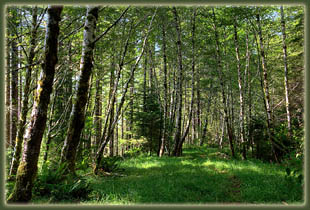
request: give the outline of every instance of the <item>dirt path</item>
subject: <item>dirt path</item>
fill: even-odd
[[[239,178],[237,176],[233,175],[229,177],[230,183],[231,183],[228,189],[229,195],[230,195],[233,202],[239,202],[243,199],[241,199],[241,194],[240,190],[241,182]]]

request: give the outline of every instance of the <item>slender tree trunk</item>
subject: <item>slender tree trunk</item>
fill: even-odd
[[[225,120],[224,116],[222,116],[221,123],[221,136],[219,141],[219,145],[220,149],[223,149],[223,141],[225,133]]]
[[[291,122],[290,109],[290,105],[288,87],[288,75],[287,58],[287,54],[286,37],[286,33],[285,20],[284,15],[283,6],[280,7],[281,13],[281,18],[282,34],[283,52],[284,71],[284,81],[285,93],[286,109],[288,133],[288,136],[291,136]]]
[[[46,136],[47,136],[46,144],[46,148],[44,152],[43,160],[43,164],[42,167],[46,162],[48,157],[48,153],[49,151],[50,145],[52,138],[52,132],[53,128],[52,127],[53,121],[53,117],[52,117],[54,113],[56,100],[54,99],[57,98],[57,90],[55,90],[52,94],[51,101],[52,105],[50,111],[49,110],[48,123],[48,128]]]
[[[94,169],[94,174],[98,173],[100,163],[102,159],[102,154],[106,145],[109,143],[112,132],[114,130],[115,126],[116,125],[122,109],[122,107],[125,101],[126,94],[128,90],[128,87],[131,81],[133,80],[135,71],[138,66],[139,63],[143,54],[144,54],[146,42],[155,16],[157,11],[157,9],[156,9],[153,15],[149,26],[144,39],[143,42],[142,49],[140,54],[137,58],[135,63],[131,69],[130,75],[128,80],[126,81],[123,93],[122,94],[119,106],[117,108],[113,121],[114,122],[109,125],[108,131],[106,135],[102,135],[102,142],[96,154],[96,165]]]
[[[11,70],[11,63],[10,65],[11,57],[10,52],[9,39],[7,39],[6,58],[6,96],[5,100],[6,106],[6,148],[9,148],[11,144],[10,136],[11,138],[10,132],[11,122],[10,117],[11,113],[10,106],[10,88],[11,78],[10,74]]]
[[[115,128],[115,156],[118,156],[119,154],[119,143],[118,136],[119,138],[118,133],[119,135],[118,129],[118,122]]]
[[[109,142],[112,134],[113,129],[114,129],[119,117],[123,106],[125,101],[126,94],[128,90],[128,87],[131,81],[133,80],[135,71],[137,68],[145,49],[146,42],[151,29],[152,24],[157,11],[157,9],[156,9],[153,15],[149,26],[143,41],[142,48],[140,55],[137,58],[135,63],[131,69],[129,77],[130,78],[126,81],[123,93],[121,97],[120,103],[116,110],[115,115],[113,121],[113,123],[109,125],[109,127],[108,131],[106,135],[102,135],[102,142],[96,154],[96,165],[94,169],[94,174],[98,173],[100,163],[102,159],[102,153],[105,147]]]
[[[12,40],[11,45],[11,90],[10,97],[11,114],[10,118],[11,123],[10,132],[11,138],[10,136],[11,143],[10,141],[10,145],[14,150],[17,132],[18,116],[18,89],[18,56],[18,49],[17,44],[15,40]]]
[[[113,69],[114,70],[112,67],[110,78],[110,94],[111,92],[110,96],[113,97],[117,97],[113,95],[112,95],[114,90],[113,89],[115,77]],[[112,130],[111,139],[109,144],[110,154],[109,154],[112,158],[114,155],[114,134],[113,136],[114,130]],[[111,103],[111,113],[110,120],[109,124],[112,124],[113,123],[114,113],[114,108],[115,106],[114,101],[112,105]],[[113,67],[113,64],[112,65]]]
[[[232,156],[235,157],[234,144],[233,133],[230,122],[229,123],[228,115],[226,99],[225,92],[225,87],[222,69],[221,62],[220,49],[218,35],[216,24],[216,19],[215,15],[214,8],[212,8],[213,16],[213,23],[214,21],[213,27],[215,35],[216,47],[216,48],[217,68],[220,79],[221,90],[222,94],[222,101],[224,109],[224,113],[225,121],[227,126],[228,136],[230,145],[231,153],[232,151]]]
[[[244,121],[245,119],[244,114],[244,110],[243,91],[243,86],[242,81],[243,81],[241,73],[241,67],[239,51],[239,47],[237,31],[237,19],[235,16],[234,27],[234,35],[235,47],[237,63],[238,77],[239,92],[240,112],[240,116],[239,114],[240,120],[240,139],[242,150],[242,155],[243,159],[246,159],[246,144],[245,140]]]
[[[206,136],[207,132],[208,121],[208,117],[210,110],[211,103],[212,97],[211,93],[208,98],[207,108],[206,113],[205,119],[204,126],[202,130],[200,145],[201,146],[203,146]],[[211,85],[210,89],[212,89],[213,85],[213,83],[211,83]]]
[[[160,148],[159,153],[159,157],[162,157],[164,153],[166,144],[167,134],[167,127],[168,109],[168,101],[167,82],[167,65],[166,46],[166,33],[165,20],[166,19],[162,18],[162,33],[163,41],[162,45],[163,53],[163,61],[164,79],[164,110],[163,123],[162,136]]]
[[[247,74],[244,76],[247,77],[247,85],[248,103],[248,118],[247,122],[248,126],[248,140],[252,148],[252,153],[254,149],[253,137],[252,132],[252,92],[251,79],[252,81],[251,74],[250,63],[250,59],[249,42],[248,32],[247,31],[246,38],[246,65],[245,70]]]
[[[71,113],[69,125],[66,138],[62,149],[61,158],[61,163],[67,163],[68,170],[72,173],[75,173],[75,161],[76,157],[77,147],[79,143],[82,130],[84,126],[85,118],[85,109],[87,101],[88,92],[89,86],[89,80],[91,75],[93,64],[93,51],[94,47],[95,33],[96,25],[98,17],[98,7],[89,6],[87,9],[86,20],[84,30],[84,35],[82,55],[81,60],[80,71],[80,75],[77,87],[77,93],[75,102]]]
[[[175,121],[176,126],[176,130],[174,135],[175,145],[173,152],[173,156],[180,156],[180,149],[179,151],[182,135],[181,137],[182,126],[181,128],[182,122],[182,91],[183,71],[182,59],[181,40],[181,34],[179,17],[177,11],[177,10],[174,6],[173,9],[174,17],[175,21],[175,25],[177,34],[177,40],[176,44],[177,44],[178,64],[179,65],[177,82],[176,93],[176,101],[177,105],[176,114],[176,123]]]
[[[195,55],[196,57],[195,50],[195,25],[196,13],[196,9],[194,8],[192,19],[192,59],[192,72],[191,91],[191,100],[189,114],[188,121],[184,132],[181,138],[181,140],[178,146],[178,152],[177,156],[180,156],[182,153],[182,145],[185,140],[185,139],[189,132],[189,129],[190,127],[193,114],[194,101],[195,93],[195,87],[194,89],[195,83]]]
[[[22,160],[18,168],[15,186],[13,192],[8,198],[8,202],[27,202],[31,200],[33,183],[37,173],[37,165],[40,149],[42,139],[46,124],[48,107],[52,90],[55,68],[57,61],[57,52],[59,28],[60,14],[62,10],[62,6],[48,6],[48,19],[45,40],[45,49],[43,69],[37,91],[35,102],[32,110],[31,119],[27,132]]]
[[[267,128],[269,140],[271,143],[271,144],[273,155],[276,161],[278,161],[278,158],[276,152],[275,153],[274,143],[272,139],[273,135],[272,128],[272,121],[271,117],[272,115],[270,105],[270,97],[269,92],[268,75],[267,66],[266,64],[264,47],[263,42],[261,26],[260,21],[260,15],[258,14],[257,13],[256,18],[257,18],[258,32],[260,43],[260,51],[262,64],[263,76],[263,80],[264,94],[266,111],[267,119]]]
[[[36,45],[37,29],[37,9],[36,5],[33,9],[32,20],[32,30],[31,35],[30,46],[28,56],[28,67],[26,71],[25,85],[24,90],[24,97],[22,103],[22,107],[20,120],[19,122],[17,135],[15,148],[10,171],[9,176],[15,176],[17,171],[18,166],[20,161],[21,151],[22,149],[23,137],[25,129],[26,121],[28,110],[28,100],[30,93],[31,89],[30,88],[31,83],[32,65],[35,54],[34,50],[35,50]]]
[[[102,88],[100,71],[97,71],[96,89],[95,100],[95,114],[94,118],[95,134],[91,143],[92,153],[92,157],[95,157],[95,155],[98,145],[100,141],[102,128],[102,121],[101,117],[102,113]]]

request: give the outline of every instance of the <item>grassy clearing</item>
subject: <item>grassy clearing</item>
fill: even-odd
[[[100,176],[84,175],[90,185],[91,190],[86,199],[77,201],[83,204],[193,204],[214,203],[218,204],[225,203],[277,204],[302,204],[303,200],[303,188],[295,179],[286,177],[285,167],[275,164],[265,163],[255,160],[233,160],[222,155],[215,149],[210,148],[208,149],[185,149],[182,157],[152,157],[144,155],[125,159],[120,166],[123,170],[120,176]],[[34,197],[34,203],[44,203],[48,202],[48,198]],[[60,203],[73,202],[65,200]]]

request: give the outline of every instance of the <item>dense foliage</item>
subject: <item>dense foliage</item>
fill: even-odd
[[[302,201],[304,142],[304,8],[300,6],[228,6],[170,7],[81,6],[64,6],[61,15],[55,73],[46,116],[47,120],[42,126],[43,138],[39,138],[37,150],[28,152],[24,140],[30,135],[32,123],[39,112],[34,105],[39,102],[44,75],[42,70],[46,65],[46,55],[51,48],[46,41],[49,18],[46,6],[7,6],[6,49],[6,149],[8,181],[8,189],[11,193],[17,177],[21,176],[23,164],[18,164],[28,153],[39,154],[37,175],[32,190],[35,198],[51,197],[50,202],[67,200],[74,201],[93,199],[99,202],[146,203],[135,196],[128,202],[120,193],[121,199],[103,197],[111,194],[95,193],[95,180],[88,180],[87,176],[103,176],[134,171],[131,161],[140,161],[139,157],[148,154],[153,162],[160,162],[162,157],[170,167],[179,169],[176,163],[168,164],[170,156],[183,156],[183,147],[194,147],[200,151],[212,147],[228,158],[233,158],[237,167],[259,167],[258,171],[268,168],[275,171],[279,168],[282,177],[274,180],[279,184],[286,173],[285,184],[269,198],[250,196],[254,187],[249,179],[263,179],[252,171],[240,173],[241,187],[245,193],[229,201],[260,202]],[[192,197],[181,202],[227,202],[223,196],[231,193],[212,195],[208,201],[206,195],[212,191],[200,189],[197,183],[186,183],[186,189],[192,190],[197,198]],[[177,198],[170,200],[168,194],[166,199],[158,199],[153,202],[178,202]],[[218,181],[215,174],[207,172],[205,179]],[[286,191],[286,187],[293,186],[292,198]],[[102,178],[102,182],[115,182],[109,178]],[[233,175],[228,177],[232,184],[236,181]],[[134,185],[133,180],[128,179],[129,185]],[[180,170],[181,177],[188,173]],[[198,180],[204,180],[197,172]],[[116,185],[122,185],[122,181],[116,181]],[[267,166],[276,163],[280,166]],[[104,188],[113,186],[108,183]],[[195,194],[197,189],[202,195]],[[206,185],[213,184],[207,180]],[[124,164],[125,172],[121,169]]]

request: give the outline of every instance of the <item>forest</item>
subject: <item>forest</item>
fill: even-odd
[[[304,201],[304,78],[304,7],[280,5],[270,6],[181,6],[41,5],[6,6],[5,51],[5,143],[6,156],[5,199],[8,204],[77,204],[88,205],[175,204],[259,204],[301,205]]]

